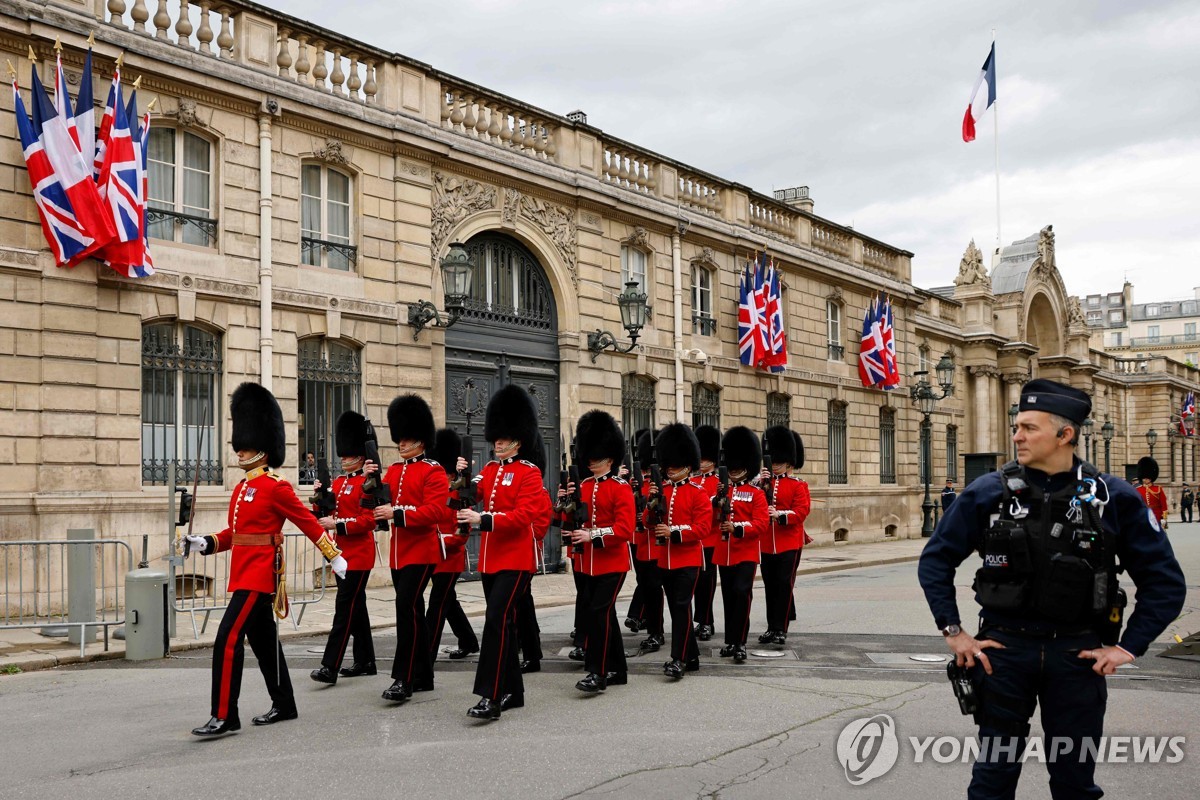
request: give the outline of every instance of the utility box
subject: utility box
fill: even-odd
[[[143,660],[164,658],[168,648],[167,615],[168,608],[167,573],[151,569],[137,569],[127,573],[125,582],[126,598],[125,638],[126,644],[125,659],[130,660]]]
[[[1005,462],[1007,453],[973,453],[964,455],[965,477],[964,486],[968,485],[976,479],[994,471]]]

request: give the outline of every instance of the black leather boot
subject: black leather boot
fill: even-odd
[[[581,661],[585,660],[585,650],[581,647],[575,647],[568,655],[568,659],[575,661]]]
[[[586,693],[596,693],[605,691],[607,687],[607,676],[594,673],[590,673],[584,678],[576,683],[576,688]]]
[[[360,663],[356,662],[349,667],[340,669],[339,674],[343,677],[374,676],[378,673],[374,662],[370,662]]]
[[[313,670],[309,675],[312,680],[317,682],[331,685],[336,684],[338,676],[334,671],[323,665],[318,669]]]
[[[252,719],[252,723],[257,726],[271,725],[279,722],[298,719],[298,711],[293,707],[289,709],[273,706],[270,710],[264,714],[257,716]]]
[[[495,720],[500,718],[501,714],[501,707],[499,702],[486,698],[482,698],[477,704],[468,710],[467,715],[473,718],[488,720]]]
[[[412,688],[401,679],[396,679],[382,694],[383,699],[393,702],[403,702],[410,698],[412,694]]]
[[[664,666],[664,674],[669,677],[676,679],[684,677],[685,667],[683,661],[673,660],[668,662]]]
[[[735,663],[744,663],[747,659],[747,652],[744,646],[738,645],[734,647],[732,655]]]
[[[237,718],[223,719],[213,717],[205,724],[199,727],[192,729],[191,734],[202,737],[217,737],[240,730],[240,722]]]

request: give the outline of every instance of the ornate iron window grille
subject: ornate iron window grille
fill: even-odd
[[[642,376],[626,374],[622,378],[622,418],[623,430],[627,437],[642,429],[653,429],[656,411],[656,401],[653,381]]]
[[[703,384],[698,384],[694,387],[692,408],[693,428],[703,425],[710,425],[720,430],[720,397],[719,390]]]
[[[895,416],[895,412],[887,408],[880,409],[879,434],[880,460],[880,484],[896,484]]]
[[[835,401],[830,403],[828,414],[828,430],[829,452],[828,479],[830,484],[847,484],[847,450],[846,405]]]
[[[170,210],[155,208],[148,206],[146,210],[146,222],[151,231],[151,235],[168,241],[167,237],[158,237],[152,226],[159,223],[173,222],[173,229],[189,226],[196,228],[206,237],[207,246],[215,246],[217,239],[217,220],[195,215],[187,214]]]
[[[947,426],[946,433],[946,477],[951,480],[958,481],[958,445],[957,436],[958,430],[956,426]]]
[[[142,478],[147,485],[169,484],[170,466],[174,461],[176,485],[193,483],[198,470],[200,483],[219,486],[223,480],[223,467],[219,456],[222,446],[219,422],[223,412],[218,403],[222,365],[219,337],[194,327],[185,327],[182,348],[178,343],[174,324],[144,326],[142,337]],[[175,460],[176,452],[182,452],[182,458]]]
[[[531,254],[516,244],[499,238],[475,237],[465,245],[475,264],[473,293],[465,303],[464,317],[484,323],[495,323],[534,330],[552,330],[554,324],[552,294],[540,267]]]
[[[332,476],[341,474],[340,461],[334,457],[334,427],[337,419],[345,410],[360,410],[359,393],[362,380],[360,354],[356,350],[320,339],[301,341],[298,354],[298,368],[300,411],[302,415],[302,425],[300,433],[300,460],[309,451],[328,461]],[[309,476],[301,470],[301,483],[310,483]],[[386,425],[383,430],[377,427],[377,434],[386,437]]]
[[[845,349],[843,345],[837,344],[830,342],[828,345],[828,359],[833,360],[840,361],[844,359],[844,355]]]
[[[694,332],[701,335],[710,336],[715,334],[717,327],[717,322],[715,318],[705,312],[701,312],[693,315],[692,319],[694,327]]]
[[[767,427],[777,426],[790,427],[790,397],[780,393],[774,392],[767,395],[766,408],[766,421]]]
[[[356,265],[358,248],[353,245],[310,237],[301,236],[301,248],[302,262],[304,257],[314,254],[320,254],[317,259],[318,263],[325,263],[325,259],[321,257],[325,254],[334,253],[343,258],[347,269]],[[335,259],[330,259],[326,266],[337,269],[341,267],[334,265]]]

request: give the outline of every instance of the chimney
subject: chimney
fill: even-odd
[[[573,123],[587,125],[587,116],[585,112],[581,110],[575,110],[566,114],[566,119]]]
[[[796,209],[809,213],[813,213],[814,203],[811,199],[808,186],[799,186],[797,187],[773,191],[774,199]]]

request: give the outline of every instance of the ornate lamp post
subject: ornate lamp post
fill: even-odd
[[[1101,433],[1104,444],[1104,472],[1110,473],[1110,453],[1111,443],[1115,435],[1115,427],[1106,414],[1106,421],[1101,427]]]
[[[1157,441],[1158,433],[1153,429],[1151,429],[1146,432],[1145,436],[1149,449],[1149,454],[1152,459],[1154,456],[1154,447]]]
[[[432,323],[443,328],[450,328],[460,319],[465,309],[465,303],[471,294],[474,265],[469,254],[461,243],[452,243],[447,254],[440,262],[447,318],[444,322],[435,305],[431,301],[419,300],[416,304],[408,304],[408,323],[414,330],[413,337],[415,342],[421,330]]]
[[[1093,432],[1094,420],[1089,417],[1082,422],[1082,431],[1084,439],[1084,460],[1090,463],[1094,463],[1093,459],[1094,455],[1091,449],[1091,439]]]
[[[1019,404],[1014,402],[1010,407],[1008,411],[1008,415],[1010,422],[1010,437],[1015,436],[1016,430],[1016,418],[1019,412]],[[1014,461],[1017,457],[1017,446],[1015,442],[1012,442],[1012,452]]]
[[[924,497],[921,508],[923,517],[922,537],[930,537],[933,532],[933,516],[934,505],[930,497],[930,486],[932,465],[931,438],[931,422],[930,417],[939,401],[953,394],[955,366],[951,354],[946,352],[936,366],[936,378],[942,390],[939,395],[928,381],[928,370],[914,372],[917,382],[910,390],[910,398],[922,415],[922,420],[920,425],[923,469]]]
[[[626,282],[626,289],[617,297],[623,327],[630,336],[631,342],[625,350],[618,346],[616,337],[608,331],[597,330],[588,334],[587,343],[588,349],[591,353],[591,361],[594,363],[600,353],[609,348],[620,353],[629,353],[636,345],[636,340],[645,324],[648,312],[646,301],[648,296],[645,292],[640,292],[638,282],[633,280]]]

